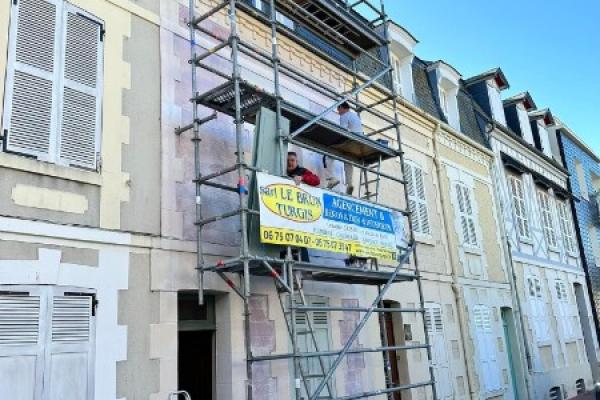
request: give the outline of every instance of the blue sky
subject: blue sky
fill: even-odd
[[[585,141],[596,153],[600,154],[600,35],[600,0],[576,0],[572,1],[550,0],[508,1],[501,2],[474,0],[449,0],[415,1],[386,0],[386,8],[392,18],[411,32],[420,42],[416,49],[417,56],[427,60],[442,59],[451,64],[466,78],[497,66],[503,68],[511,87],[502,93],[506,97],[528,89],[539,108],[548,107]]]

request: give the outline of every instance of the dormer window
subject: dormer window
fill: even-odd
[[[523,103],[519,103],[517,106],[517,113],[521,130],[522,138],[529,144],[533,146],[535,144],[527,111]]]
[[[390,24],[390,32],[392,56],[392,62],[395,90],[398,95],[411,102],[415,102],[412,68],[412,63],[414,59],[414,48],[418,42],[408,31],[396,24]]]
[[[543,110],[535,111],[529,113],[534,139],[539,150],[540,150],[549,158],[553,158],[553,155],[548,128],[549,126],[554,125],[554,120],[551,113],[547,108]]]
[[[397,94],[402,94],[402,80],[403,82],[401,70],[402,66],[402,65],[400,61],[397,57],[392,57],[394,81],[394,86]]]
[[[469,91],[473,98],[492,119],[502,125],[507,127],[507,120],[504,109],[504,105],[502,100],[501,91],[509,88],[509,84],[503,72],[500,68],[494,68],[465,80],[463,82],[464,87]]]
[[[552,158],[552,151],[550,142],[549,138],[549,134],[543,121],[544,120],[538,120],[538,130],[543,153],[548,157]]]
[[[504,113],[504,109],[502,101],[501,94],[500,90],[495,79],[492,79],[487,82],[488,96],[490,101],[490,105],[493,119],[506,127],[506,118]]]
[[[449,112],[448,105],[448,94],[446,90],[444,88],[440,87],[439,89],[440,107],[445,116],[448,117]]]
[[[430,73],[434,74],[437,91],[438,103],[449,125],[457,131],[461,131],[457,98],[459,87],[459,83],[461,76],[454,68],[442,61],[437,61],[429,66]]]

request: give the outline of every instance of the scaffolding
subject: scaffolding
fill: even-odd
[[[367,0],[223,0],[202,15],[195,15],[195,0],[189,0],[189,28],[193,121],[175,130],[178,135],[191,130],[195,157],[197,249],[197,267],[200,302],[204,297],[204,274],[214,272],[243,300],[246,361],[246,398],[253,400],[252,363],[286,359],[292,363],[294,399],[332,399],[345,400],[381,397],[396,399],[396,393],[420,387],[431,387],[433,398],[437,399],[428,333],[424,328],[425,344],[390,346],[386,336],[384,313],[410,313],[420,315],[426,328],[425,303],[409,211],[385,206],[403,214],[408,223],[410,234],[406,246],[399,250],[395,267],[380,266],[376,259],[361,260],[367,268],[353,268],[295,259],[290,246],[281,259],[250,253],[248,219],[258,217],[258,211],[249,208],[247,176],[260,172],[246,161],[243,145],[243,123],[254,122],[262,106],[275,112],[280,155],[291,144],[351,165],[360,170],[359,199],[378,205],[382,178],[405,186],[398,99],[395,85],[384,85],[394,80],[387,17],[382,0],[377,7]],[[291,342],[291,353],[254,356],[251,347],[250,304],[252,276],[272,276],[279,296]],[[346,355],[359,353],[382,353],[387,387],[336,398],[332,378]],[[217,172],[202,173],[200,126],[217,118],[217,112],[231,116],[235,125],[236,163]],[[314,52],[351,77],[353,84],[352,90],[341,93],[280,58],[278,40],[283,35]],[[303,289],[304,279],[377,287],[377,295],[368,307],[313,306],[307,302]],[[307,316],[310,312],[354,312],[362,315],[342,349],[333,351],[320,351],[309,317],[304,332],[297,329],[297,316]],[[202,239],[203,227],[235,216],[240,219],[240,256],[210,264],[205,261]],[[427,350],[429,379],[422,382],[401,384],[393,381],[391,363],[397,351]],[[316,93],[331,99],[331,105],[317,115],[281,97],[281,75],[295,77]],[[351,132],[328,120],[326,116],[346,101],[361,113],[368,113],[384,122],[385,126],[364,135]],[[337,46],[353,60],[351,68],[308,42],[278,20],[279,10],[292,18],[299,21]],[[203,217],[201,194],[204,186],[238,194],[239,202],[235,210],[209,217]],[[271,53],[242,39],[239,34],[238,15],[242,11],[271,28]],[[383,301],[391,285],[416,281],[420,305],[415,308],[388,308]],[[240,58],[241,54],[266,66],[272,71],[273,93],[244,80],[241,73]],[[354,347],[354,343],[373,314],[379,315],[381,346],[376,348]],[[227,13],[230,29],[228,37],[223,38],[201,25],[217,13]],[[205,93],[198,93],[198,69],[223,79],[223,83]],[[230,49],[231,74],[214,67],[205,61],[225,48]],[[382,171],[382,161],[399,159],[402,178]],[[369,104],[362,102],[359,95],[367,89],[377,92],[381,99]],[[377,67],[373,74],[360,73],[357,61],[361,57]],[[200,51],[197,39],[199,33],[217,42],[214,47]],[[316,350],[311,352],[301,352],[297,340],[306,334]],[[386,132],[395,133],[396,149],[375,138]],[[302,360],[318,360],[320,374],[309,374]],[[228,174],[237,174],[238,186],[231,186],[215,181]],[[200,118],[200,105],[214,110],[212,115]],[[283,134],[281,120],[290,120],[290,134]],[[393,117],[377,109],[386,104],[393,110]],[[375,16],[370,20],[364,16],[364,10]],[[372,49],[385,49],[377,56]],[[415,268],[405,268],[411,259]],[[281,157],[283,171],[285,171],[285,157]],[[231,278],[239,275],[239,285]],[[408,205],[408,190],[403,191]]]

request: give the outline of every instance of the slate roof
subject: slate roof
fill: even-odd
[[[448,122],[438,103],[438,98],[435,94],[437,90],[434,86],[428,68],[435,63],[415,58],[413,64],[413,75],[416,103],[417,106],[434,117],[445,122]],[[461,133],[480,144],[489,147],[485,134],[485,121],[478,114],[475,102],[471,96],[462,86],[458,93],[457,98],[461,128]]]
[[[485,122],[478,113],[477,106],[474,100],[464,89],[460,89],[457,96],[458,105],[461,130],[463,134],[478,143],[487,147],[488,143],[485,134]]]
[[[498,85],[501,90],[510,88],[510,86],[501,68],[497,67],[484,72],[475,76],[469,78],[464,81],[464,84],[467,86],[479,82],[483,80],[487,80],[493,78],[495,78]]]
[[[415,57],[412,68],[415,94],[416,104],[419,108],[423,109],[424,111],[438,119],[445,120],[436,101],[427,70],[428,63]]]

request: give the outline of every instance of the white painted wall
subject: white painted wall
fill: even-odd
[[[118,326],[118,291],[128,289],[129,249],[122,244],[130,243],[130,235],[105,231],[6,218],[0,218],[0,239],[54,246],[64,245],[70,247],[92,248],[99,250],[99,263],[98,267],[61,263],[61,251],[50,248],[40,248],[37,260],[0,260],[0,281],[4,285],[53,285],[92,289],[96,292],[99,303],[96,319],[96,331],[94,377],[94,390],[95,400],[116,399],[116,363],[127,358],[127,336],[126,327]]]

